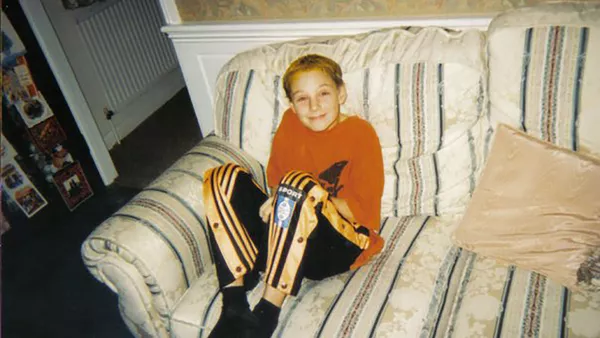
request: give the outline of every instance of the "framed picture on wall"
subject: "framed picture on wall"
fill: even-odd
[[[93,196],[93,192],[87,179],[79,162],[74,162],[56,173],[53,177],[54,182],[68,208],[72,211],[89,198]]]

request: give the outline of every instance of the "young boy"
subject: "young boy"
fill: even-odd
[[[274,194],[268,198],[246,170],[234,164],[229,164],[206,171],[204,187],[204,200],[211,231],[211,240],[217,274],[223,297],[223,306],[220,318],[209,337],[270,337],[277,326],[279,313],[284,300],[289,295],[297,295],[302,278],[320,280],[361,266],[382,249],[383,241],[379,234],[381,198],[383,190],[383,165],[381,149],[377,135],[371,125],[358,117],[343,115],[339,107],[345,102],[347,94],[340,66],[332,60],[319,55],[306,55],[292,62],[283,78],[283,86],[292,106],[285,113],[274,138],[267,170],[268,183]],[[264,271],[265,293],[254,309],[250,311],[245,292],[257,283],[258,271]]]

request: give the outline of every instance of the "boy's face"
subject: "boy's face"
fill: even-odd
[[[338,87],[333,80],[328,75],[321,71],[316,70],[305,72],[301,72],[294,74],[290,82],[292,105],[293,110],[304,125],[311,130],[317,132],[328,130],[334,127],[339,122],[340,109],[340,105],[344,103],[347,95],[345,86]]]

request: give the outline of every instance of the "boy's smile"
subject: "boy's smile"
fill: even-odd
[[[302,124],[311,130],[317,132],[328,130],[332,128],[339,122],[340,116],[340,105],[345,102],[347,93],[344,85],[338,87],[330,77],[325,73],[319,70],[313,70],[305,72],[301,72],[294,74],[291,81],[292,103],[293,110],[297,115]]]

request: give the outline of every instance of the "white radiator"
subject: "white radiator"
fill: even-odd
[[[107,103],[107,108],[118,111],[123,106],[143,93],[161,77],[178,66],[177,58],[172,45],[168,38],[160,30],[164,23],[159,4],[157,0],[118,0],[89,17],[78,23],[78,28],[93,58],[93,64],[102,82]]]

